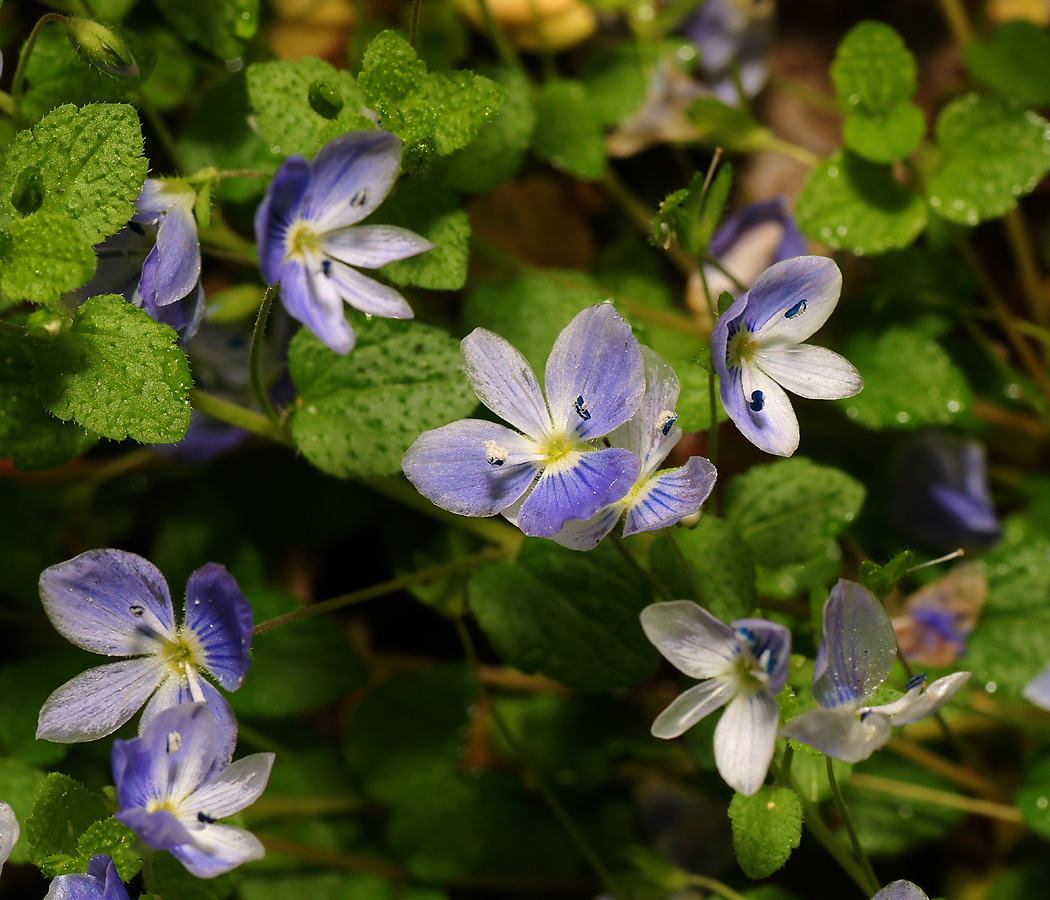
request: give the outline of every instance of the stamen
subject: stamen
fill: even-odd
[[[785,312],[785,318],[792,319],[800,315],[806,311],[808,303],[806,299],[802,299]]]
[[[494,440],[490,440],[483,442],[486,452],[486,460],[491,466],[500,467],[504,465],[509,455],[508,449],[500,445]]]
[[[173,731],[169,733],[167,737],[166,748],[167,753],[172,754],[177,753],[181,747],[182,741],[181,734]]]
[[[133,616],[138,617],[142,617],[145,613],[145,608],[140,605],[133,605],[129,607],[129,611]]]
[[[747,643],[752,646],[756,643],[757,639],[754,631],[746,627],[739,627],[736,631],[737,635]]]
[[[924,685],[927,679],[927,673],[919,673],[908,680],[905,685],[906,690],[909,691],[917,687]]]
[[[673,411],[663,411],[657,421],[657,429],[666,437],[677,421],[677,414]]]
[[[205,824],[216,824],[217,819],[213,817],[202,811],[197,814],[198,821]]]
[[[576,399],[574,406],[576,412],[582,420],[588,420],[591,418],[591,414],[588,410],[588,406],[582,395],[579,395]]]
[[[349,202],[349,206],[356,208],[363,206],[368,201],[368,192],[365,188],[356,192],[351,198]]]
[[[771,673],[773,668],[773,656],[771,648],[766,648],[760,655],[757,661],[762,669],[768,673]]]
[[[748,405],[751,410],[755,412],[761,412],[764,406],[764,396],[762,390],[756,390],[752,392],[751,399]]]

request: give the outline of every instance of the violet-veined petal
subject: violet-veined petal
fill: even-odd
[[[759,276],[749,290],[750,299],[744,317],[761,346],[800,343],[817,331],[828,319],[838,302],[842,282],[841,273],[834,261],[826,257],[816,256],[800,256],[774,264]]]
[[[582,551],[592,550],[613,530],[624,508],[622,501],[618,502],[606,507],[587,520],[574,519],[566,522],[563,528],[550,539],[566,548]],[[513,520],[516,525],[517,514]]]
[[[860,584],[840,579],[833,588],[823,610],[823,633],[814,671],[813,694],[820,706],[830,709],[846,706],[855,709],[863,704],[889,675],[896,657],[897,644],[891,621],[882,604],[874,595]]]
[[[726,675],[733,670],[734,660],[740,651],[739,639],[734,628],[724,623],[692,601],[681,600],[648,605],[640,614],[641,625],[647,637],[660,653],[679,670],[692,678],[703,679]]]
[[[321,263],[320,274],[314,273],[315,282],[328,280],[334,287],[342,301],[367,314],[384,318],[409,319],[414,317],[413,311],[403,296],[396,290],[356,271],[343,263],[325,258]]]
[[[641,477],[645,476],[655,471],[678,441],[682,432],[675,424],[676,417],[674,413],[680,390],[679,381],[672,368],[663,358],[649,348],[641,345],[645,376],[645,390],[639,408],[632,418],[609,434],[609,440],[615,446],[626,448],[637,454],[641,461]]]
[[[822,347],[806,344],[765,349],[760,348],[756,351],[755,364],[785,389],[799,396],[812,399],[839,399],[854,396],[863,389],[864,383],[860,374],[852,364],[839,354]]]
[[[302,199],[300,218],[313,223],[318,232],[331,231],[354,224],[371,214],[389,193],[399,173],[402,141],[390,132],[378,131],[352,132],[339,136],[324,145],[310,164],[311,179]]]
[[[265,850],[260,841],[251,833],[241,828],[218,824],[205,826],[192,832],[191,841],[171,849],[172,854],[182,863],[189,872],[199,878],[211,878],[225,873],[246,862],[263,858]]]
[[[935,713],[948,703],[965,685],[973,673],[963,671],[954,673],[936,680],[917,696],[906,695],[907,702],[875,707],[870,711],[889,716],[891,724],[896,727],[910,724]]]
[[[55,690],[40,709],[36,738],[65,743],[92,741],[110,734],[130,719],[158,687],[166,676],[166,663],[154,656],[116,662],[89,669]]]
[[[582,453],[571,451],[558,461],[547,466],[523,504],[517,519],[518,526],[527,536],[551,537],[559,532],[569,519],[589,519],[601,508],[621,499],[636,481],[639,470],[639,462],[636,455],[620,448],[609,448],[598,451]]]
[[[786,682],[791,648],[791,635],[789,630],[781,624],[760,618],[746,618],[733,621],[730,626],[735,630],[741,646],[750,656],[755,665],[750,666],[752,676],[760,679],[773,696],[777,695]]]
[[[216,766],[227,765],[232,758],[237,740],[237,724],[235,714],[226,699],[208,680],[191,671],[192,676],[173,676],[168,678],[146,706],[140,719],[139,734],[143,734],[156,717],[162,712],[180,704],[200,702],[206,702],[214,717],[217,733]],[[191,691],[190,678],[194,681],[194,687]]]
[[[483,420],[465,419],[421,434],[405,454],[401,465],[405,475],[421,494],[442,508],[458,514],[478,517],[494,515],[514,503],[528,488],[535,476],[540,458],[535,442],[504,426]]]
[[[372,269],[428,251],[434,247],[433,243],[406,228],[385,225],[349,227],[325,233],[320,238],[319,247],[326,254],[349,265]]]
[[[153,256],[156,263],[144,268],[139,290],[145,300],[157,306],[163,306],[174,303],[186,296],[196,285],[200,276],[201,260],[196,223],[193,211],[194,195],[191,190],[178,197],[160,221],[156,242],[147,259],[147,265]]]
[[[0,872],[9,858],[14,847],[20,836],[20,827],[12,807],[6,801],[0,801]]]
[[[286,239],[288,230],[298,217],[301,204],[311,176],[309,163],[301,156],[294,155],[288,157],[278,170],[270,184],[262,201],[256,211],[254,223],[260,270],[267,284],[274,284],[283,277],[282,268],[287,254]]]
[[[780,735],[808,745],[831,757],[853,763],[867,759],[875,751],[887,743],[892,735],[892,727],[888,718],[877,713],[867,714],[863,720],[847,708],[833,709],[818,708],[806,711],[782,726],[780,730]]]
[[[551,419],[536,377],[525,356],[502,337],[486,329],[477,328],[462,340],[461,347],[465,375],[478,397],[485,406],[526,434],[538,441],[552,433]]]
[[[316,273],[300,260],[289,260],[281,270],[281,300],[288,313],[303,324],[328,347],[337,353],[344,355],[354,347],[355,335],[345,316],[343,299],[333,282],[321,275],[320,260],[312,260],[316,265]]]
[[[53,879],[44,900],[128,900],[128,893],[117,872],[111,857],[107,854],[99,854],[91,857],[88,862],[86,874],[75,874],[59,876]]]
[[[145,806],[130,809],[117,811],[114,815],[115,819],[133,830],[143,842],[154,848],[171,851],[191,838],[185,824],[167,809],[158,809],[149,813]]]
[[[709,496],[715,484],[717,473],[714,466],[706,458],[693,456],[683,467],[657,472],[634,494],[627,497],[628,506],[623,533],[624,537],[673,525],[686,516],[696,513]]]
[[[730,702],[718,723],[714,737],[714,754],[717,769],[724,781],[735,790],[747,796],[754,794],[763,784],[774,754],[779,712],[775,698],[766,690],[740,693]]]
[[[180,346],[184,346],[196,333],[203,318],[205,307],[205,297],[202,284],[198,282],[189,294],[177,302],[162,306],[155,305],[151,301],[137,293],[132,298],[132,303],[138,305],[139,300],[147,313],[155,321],[168,325],[178,333]]]
[[[1041,708],[1050,710],[1050,665],[1047,665],[1038,675],[1026,684],[1022,692],[1023,696],[1032,703]]]
[[[150,652],[156,647],[155,634],[171,641],[175,637],[172,605],[167,585],[159,570],[151,563],[135,554],[113,549],[87,551],[72,559],[45,569],[39,580],[41,599],[49,619],[62,636],[83,649],[110,656],[123,656]]]
[[[193,572],[188,581],[186,595],[185,626],[194,634],[204,655],[204,666],[226,690],[235,691],[240,687],[251,662],[250,651],[253,622],[253,609],[241,592],[235,579],[219,563],[209,563]]]
[[[800,436],[797,420],[788,397],[776,382],[752,365],[746,363],[742,368],[729,370],[729,375],[720,381],[720,394],[724,409],[744,436],[759,449],[774,455],[791,456],[797,448]]]
[[[734,326],[734,333],[749,302],[750,293],[744,293],[717,319],[712,333],[711,342],[712,361],[721,382],[726,382],[729,378],[727,353],[728,349],[730,326]]]
[[[679,736],[708,715],[731,701],[737,691],[737,684],[734,679],[712,678],[701,682],[685,691],[663,710],[652,724],[651,732],[656,738],[671,739]]]
[[[565,433],[581,441],[591,440],[607,434],[630,419],[638,409],[645,390],[644,366],[638,342],[628,324],[610,303],[602,303],[581,311],[557,337],[545,367],[545,386],[555,433]]]
[[[241,759],[231,764],[213,779],[202,785],[183,801],[183,807],[192,815],[204,814],[207,818],[220,819],[232,815],[250,806],[259,798],[266,786],[275,757],[273,753],[257,753]]]
[[[929,900],[927,894],[910,881],[899,880],[893,882],[880,890],[875,894],[872,900]]]

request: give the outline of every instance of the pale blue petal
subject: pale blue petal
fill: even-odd
[[[741,368],[732,368],[720,382],[720,395],[724,409],[743,436],[764,452],[785,457],[791,456],[797,449],[800,437],[797,419],[787,395],[778,384],[753,365],[746,364]]]
[[[733,679],[713,678],[701,682],[679,695],[669,706],[664,709],[653,723],[651,733],[656,737],[664,739],[676,738],[711,713],[730,702],[736,693],[736,683]]]
[[[972,673],[963,671],[951,674],[936,680],[927,688],[916,695],[910,692],[897,703],[870,708],[872,712],[888,716],[893,726],[901,726],[908,725],[935,713],[948,703],[967,683]]]
[[[217,732],[216,767],[228,764],[232,757],[237,743],[237,724],[235,715],[226,698],[206,679],[193,672],[193,678],[198,692],[196,698],[190,686],[188,677],[170,676],[151,699],[144,710],[139,723],[139,732],[141,736],[160,713],[180,704],[201,702],[201,697],[208,706],[214,718]]]
[[[735,630],[692,601],[681,600],[648,605],[640,614],[641,625],[648,639],[665,658],[680,671],[696,679],[711,678],[728,674],[734,669],[734,661],[740,651],[739,639]]]
[[[624,537],[673,525],[685,517],[696,513],[711,493],[717,477],[715,467],[706,458],[693,456],[683,467],[659,472],[648,480],[642,488],[630,499],[623,531]]]
[[[150,812],[143,806],[130,809],[117,811],[114,815],[115,819],[133,830],[139,839],[148,845],[157,849],[171,851],[191,838],[185,825],[167,809],[160,809]]]
[[[717,320],[712,333],[711,342],[712,361],[722,385],[722,393],[723,405],[726,401],[725,385],[730,379],[730,374],[728,366],[728,346],[731,333],[735,334],[743,323],[743,315],[749,301],[749,293],[745,293],[727,308]]]
[[[656,470],[679,440],[682,432],[674,423],[674,412],[680,390],[679,382],[670,364],[648,347],[641,346],[645,375],[645,390],[639,409],[630,420],[610,433],[609,439],[613,446],[623,447],[637,454],[641,461],[641,474],[643,478]]]
[[[1023,696],[1032,703],[1044,709],[1050,710],[1050,665],[1047,665],[1040,673],[1025,686],[1022,692]]]
[[[270,184],[255,214],[254,224],[260,270],[266,284],[274,284],[283,277],[282,268],[287,253],[286,238],[288,229],[298,217],[304,195],[311,178],[309,164],[302,156],[289,156],[278,170]]]
[[[329,280],[335,289],[342,301],[367,314],[384,318],[409,319],[414,317],[413,311],[403,296],[396,290],[356,271],[342,262],[323,259],[319,273],[314,273],[315,281]]]
[[[842,282],[841,273],[834,261],[823,256],[800,256],[774,264],[758,277],[750,288],[748,305],[743,318],[762,347],[800,343],[817,331],[828,319],[838,302]]]
[[[880,601],[860,584],[840,579],[832,590],[823,610],[823,634],[814,671],[813,694],[818,703],[825,708],[849,707],[855,709],[863,704],[887,678],[893,666],[897,652],[896,637],[889,617]]]
[[[768,691],[762,690],[756,692],[739,694],[730,702],[718,723],[714,737],[714,754],[717,769],[724,781],[735,790],[746,796],[752,795],[762,787],[774,754],[779,713],[776,701]]]
[[[202,814],[213,819],[220,819],[238,813],[253,804],[263,792],[267,784],[275,757],[273,753],[258,753],[238,760],[227,767],[219,774],[202,785],[184,801],[184,807],[193,815]]]
[[[603,509],[587,520],[576,519],[566,522],[564,528],[550,539],[566,548],[582,551],[592,550],[613,530],[623,511],[622,502],[617,502]],[[513,520],[516,524],[517,515],[516,511]]]
[[[323,343],[335,352],[344,355],[354,347],[355,335],[345,316],[343,298],[333,282],[321,275],[321,263],[317,260],[316,271],[309,270],[305,264],[298,260],[289,260],[281,269],[281,300],[289,315],[301,322]]]
[[[617,447],[592,452],[580,453],[572,452],[557,463],[547,466],[521,508],[517,521],[518,526],[527,536],[552,537],[559,532],[569,519],[589,519],[601,508],[621,499],[635,483],[639,470],[637,455]]]
[[[93,855],[88,862],[87,874],[75,874],[59,876],[53,879],[44,900],[128,900],[128,893],[117,872],[111,857],[107,854]]]
[[[250,653],[253,623],[252,607],[241,592],[236,580],[219,563],[209,563],[194,572],[187,581],[185,625],[195,635],[204,654],[204,666],[226,690],[235,691],[241,686],[251,662]]]
[[[320,249],[328,255],[349,265],[372,269],[428,251],[434,247],[430,241],[405,228],[385,225],[348,227],[323,234],[320,240]]]
[[[193,211],[193,196],[191,191],[187,199],[179,199],[172,203],[168,211],[160,220],[156,243],[148,256],[143,268],[143,276],[139,285],[139,292],[147,303],[157,306],[163,306],[174,303],[186,296],[198,282],[201,270],[201,258],[195,217]]]
[[[139,739],[156,751],[161,749],[161,739],[168,762],[168,782],[165,796],[177,805],[193,793],[213,770],[218,754],[218,738],[214,715],[206,703],[179,704],[158,714]]]
[[[422,434],[406,452],[402,465],[405,475],[421,494],[440,507],[458,514],[477,517],[494,515],[509,506],[525,493],[535,476],[539,462],[536,444],[503,425],[482,420],[464,419]],[[501,465],[490,464],[502,456],[501,450],[508,452]]]
[[[155,634],[172,641],[175,637],[173,611],[167,584],[158,569],[142,557],[119,550],[105,549],[85,552],[68,561],[45,569],[39,580],[40,594],[46,613],[57,631],[74,644],[92,652],[113,656],[133,655],[152,651],[156,647]]]
[[[199,830],[193,831],[191,841],[170,849],[173,854],[191,874],[199,878],[212,878],[225,873],[246,862],[263,858],[265,850],[260,841],[248,831],[231,826],[217,824],[204,826]]]
[[[864,388],[864,382],[856,368],[843,357],[825,348],[807,344],[800,344],[783,348],[761,349],[756,352],[755,364],[781,386],[794,394],[811,399],[839,399],[854,396]]]
[[[862,720],[847,708],[834,709],[814,709],[805,712],[780,727],[780,735],[808,745],[831,757],[853,763],[869,758],[873,752],[887,743],[892,735],[892,726],[888,718],[876,713],[869,714]]]
[[[0,801],[0,872],[9,858],[14,847],[20,836],[20,827],[12,807],[6,801]]]
[[[555,433],[564,432],[577,440],[584,441],[601,437],[629,420],[638,409],[645,390],[645,375],[641,352],[630,326],[610,303],[602,303],[581,311],[558,336],[547,362],[545,372],[545,386]]]
[[[929,900],[927,894],[910,881],[898,880],[890,884],[878,891],[871,900]]]

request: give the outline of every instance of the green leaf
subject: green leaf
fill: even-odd
[[[996,97],[968,94],[954,100],[941,111],[936,124],[936,138],[945,157],[941,167],[926,183],[929,202],[936,212],[951,221],[974,225],[983,220],[1001,217],[1014,208],[1019,198],[1031,192],[1050,169],[1050,123],[1029,110]]]
[[[965,56],[967,67],[977,81],[1007,98],[1028,106],[1044,107],[1050,104],[1050,37],[1045,30],[1028,21],[1019,20],[1003,22],[993,31],[990,41],[975,41],[966,48]]]
[[[532,139],[534,153],[554,167],[585,180],[599,180],[606,170],[605,144],[600,119],[582,83],[573,80],[551,79],[541,87],[536,96],[536,124]]]
[[[792,758],[791,773],[792,783],[802,798],[813,803],[819,803],[833,798],[827,774],[826,759],[823,754],[808,755],[796,752]],[[841,785],[847,782],[853,770],[853,764],[835,759],[833,765],[837,783]]]
[[[848,342],[845,355],[857,367],[865,381],[864,391],[854,397],[838,402],[848,416],[862,426],[873,429],[896,428],[909,429],[932,425],[946,425],[972,407],[974,398],[965,376],[937,342],[909,328],[893,327],[877,336],[867,333],[857,334]]]
[[[600,692],[619,687],[632,687],[652,677],[659,659],[638,625],[638,614],[651,600],[647,585],[607,541],[586,554],[568,550],[548,541],[526,541],[516,564],[500,563],[479,568],[468,585],[468,600],[478,622],[504,661],[526,672],[539,672],[582,691]]]
[[[144,96],[158,111],[169,111],[181,107],[194,87],[197,70],[192,60],[187,57],[181,41],[171,32],[166,29],[158,27],[145,31],[145,38],[157,53],[157,62],[152,72],[142,85],[141,89]]]
[[[792,789],[781,787],[765,786],[749,798],[736,792],[729,806],[729,814],[732,824],[734,848],[739,865],[746,875],[753,879],[765,878],[782,867],[801,841],[802,812],[801,801]]]
[[[926,121],[922,110],[914,104],[909,103],[898,106],[887,112],[868,115],[853,112],[847,115],[843,124],[843,143],[852,151],[875,163],[892,163],[909,155],[916,149],[926,132]]]
[[[61,421],[48,412],[36,394],[30,342],[16,335],[0,332],[0,358],[6,362],[0,384],[0,458],[12,458],[17,469],[24,471],[42,470],[59,466],[78,456],[94,444],[99,438],[78,425]]]
[[[616,126],[645,102],[647,90],[647,79],[643,68],[638,45],[631,41],[613,46],[604,45],[594,48],[583,60],[580,70],[580,77],[600,124],[604,126]]]
[[[52,877],[85,872],[92,855],[103,854],[111,856],[121,880],[128,881],[142,869],[142,861],[134,849],[137,839],[133,831],[112,817],[92,823],[78,838],[76,853],[72,855],[56,854],[38,862],[44,874]]]
[[[471,412],[478,403],[463,374],[458,343],[441,330],[421,323],[355,317],[356,348],[346,356],[335,354],[304,328],[294,337],[289,350],[289,370],[300,396],[290,424],[297,445],[307,459],[324,471],[340,477],[364,477],[399,474],[402,456],[422,431],[436,428]]]
[[[856,254],[877,254],[909,246],[925,228],[927,220],[926,206],[920,197],[896,182],[889,167],[871,163],[846,150],[840,150],[810,172],[798,197],[796,208],[796,221],[801,231],[809,237],[822,242],[833,249],[847,249]]]
[[[689,107],[688,114],[698,133],[698,140],[709,146],[719,146],[728,151],[745,153],[762,150],[769,146],[774,137],[771,131],[760,123],[747,109],[728,105],[714,98],[702,96],[694,100]]]
[[[676,528],[671,536],[656,539],[651,550],[652,570],[657,572],[672,596],[699,600],[718,618],[724,621],[747,617],[756,605],[755,570],[751,552],[728,521],[705,514],[694,528]],[[692,578],[683,568],[670,542],[672,537],[692,570]],[[697,598],[692,579],[699,585],[701,597]]]
[[[347,874],[335,872],[325,872],[286,876],[252,877],[246,878],[237,885],[238,896],[244,900],[286,900],[291,897],[309,898],[313,900],[448,900],[442,891],[431,888],[416,888],[393,882],[374,874]]]
[[[18,759],[0,758],[0,795],[12,808],[18,820],[24,827],[33,810],[34,801],[46,777],[45,772]],[[28,831],[23,831],[23,838],[14,845],[10,858],[11,864],[22,864],[30,861]]]
[[[420,234],[435,245],[432,249],[413,257],[388,264],[381,269],[382,274],[397,285],[420,287],[433,290],[457,290],[465,284],[469,257],[470,224],[453,191],[430,182],[402,179],[396,190],[376,214],[369,218],[368,224],[386,223],[401,226]]]
[[[1016,794],[1016,803],[1026,824],[1037,834],[1046,839],[1050,839],[1050,784],[1043,783],[1038,785],[1022,787]]]
[[[365,99],[350,72],[338,70],[323,60],[308,56],[297,61],[285,60],[257,63],[248,67],[246,77],[248,91],[259,133],[282,154],[298,154],[309,157],[317,151],[322,130],[329,125],[330,119],[318,113],[308,100],[312,83],[323,83],[337,93],[348,112],[359,113]]]
[[[67,776],[59,773],[51,773],[45,780],[37,796],[32,813],[24,822],[24,836],[28,843],[32,861],[46,870],[49,860],[56,857],[76,857],[77,843],[93,823],[100,822],[110,817],[101,798]]]
[[[726,517],[752,551],[756,562],[767,567],[805,561],[824,550],[827,540],[838,535],[858,514],[865,497],[865,487],[840,470],[816,464],[802,457],[795,458],[755,467],[730,481],[726,499]]]
[[[56,303],[62,293],[86,284],[95,272],[96,260],[92,245],[73,220],[63,215],[36,212],[22,219],[14,219],[6,232],[0,232],[0,289],[15,301],[23,299],[38,303]]]
[[[908,549],[895,556],[884,565],[879,565],[867,560],[861,562],[859,568],[859,577],[862,584],[880,599],[885,599],[893,590],[897,583],[905,577],[914,561],[914,554]]]
[[[153,321],[145,311],[129,304],[120,295],[104,295],[88,299],[78,310],[69,329],[50,342],[36,342],[33,348],[37,377],[37,390],[46,407],[62,420],[70,420],[117,441],[129,437],[144,443],[173,443],[183,438],[190,421],[189,389],[192,383],[185,355],[175,344],[177,334],[170,327]]]
[[[915,58],[905,45],[900,35],[887,24],[872,20],[865,20],[852,27],[839,43],[830,71],[840,105],[847,111],[858,110],[868,115],[892,112],[895,107],[912,99],[917,89]]]
[[[148,162],[142,155],[143,145],[138,116],[133,107],[125,104],[93,104],[79,110],[71,105],[62,106],[45,116],[33,129],[20,132],[12,143],[0,174],[0,214],[25,214],[35,209],[19,210],[18,189],[31,179],[43,196],[38,207],[41,212],[65,215],[74,220],[93,245],[122,228],[135,213],[135,203],[145,179]]]
[[[486,124],[480,128],[476,139],[466,147],[450,155],[443,171],[444,182],[458,191],[470,193],[484,193],[494,188],[518,172],[523,164],[536,119],[531,86],[523,70],[510,65],[481,71],[507,89],[507,96],[498,113]]]
[[[247,40],[253,37],[258,27],[259,13],[259,0],[196,0],[190,5],[181,0],[157,0],[156,5],[182,37],[200,45],[219,58],[229,60],[242,56]]]

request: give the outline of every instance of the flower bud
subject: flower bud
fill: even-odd
[[[66,27],[69,39],[82,58],[108,74],[120,77],[133,78],[139,75],[140,71],[134,57],[123,40],[109,28],[91,20],[79,17],[71,17],[68,21]]]
[[[45,308],[34,311],[28,318],[25,325],[25,329],[27,337],[43,341],[53,341],[58,337],[62,329],[64,319],[61,315],[50,309]]]

